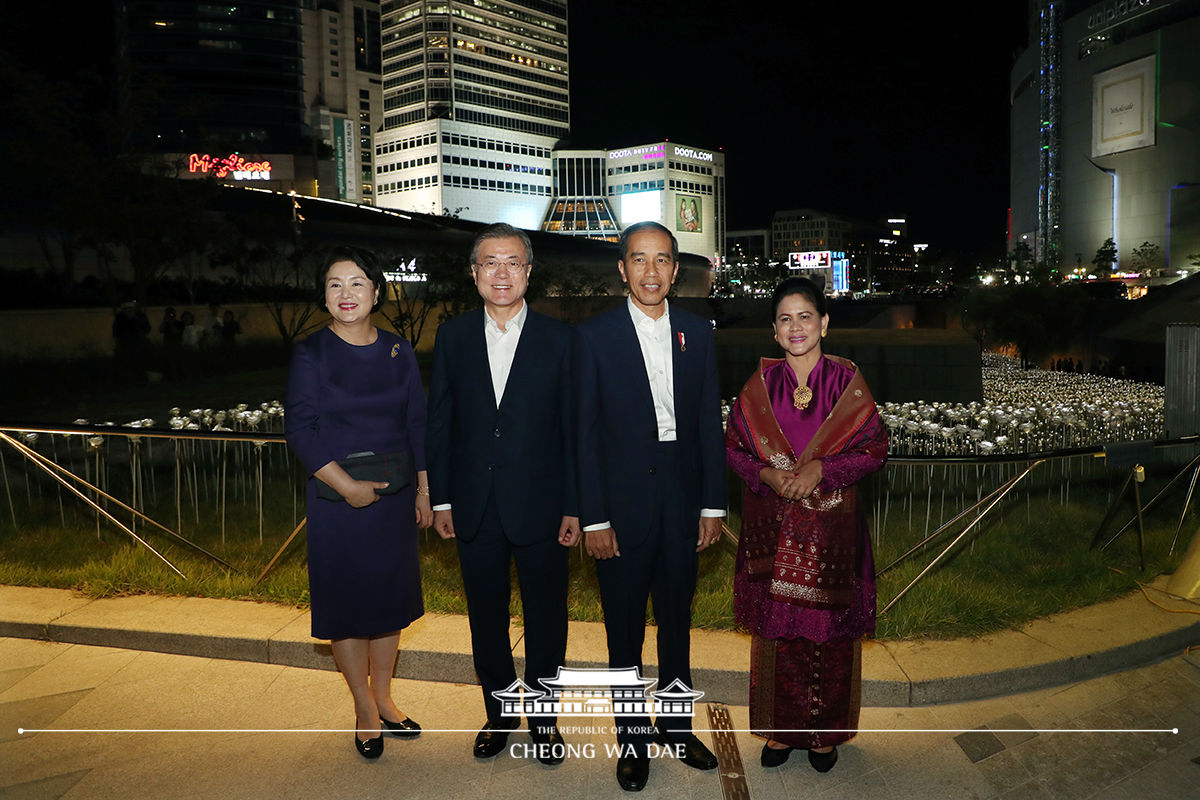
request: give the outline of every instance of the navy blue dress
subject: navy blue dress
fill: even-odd
[[[362,509],[317,497],[312,473],[329,463],[355,453],[370,451],[381,454],[410,450],[415,471],[425,470],[426,402],[414,353],[409,343],[395,334],[379,330],[376,342],[358,347],[346,342],[326,327],[294,345],[288,383],[285,419],[286,439],[310,476],[307,481],[307,540],[313,638],[326,639],[375,636],[402,629],[423,614],[415,508],[416,476],[409,486]]]

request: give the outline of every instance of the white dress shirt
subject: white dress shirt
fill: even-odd
[[[664,299],[664,312],[656,321],[640,310],[631,298],[626,301],[642,352],[653,401],[660,442],[677,441],[674,395],[673,368],[673,344],[668,302]],[[726,516],[725,510],[703,508],[700,516],[720,518]],[[583,528],[584,533],[611,528],[611,521],[588,525]]]
[[[522,299],[522,306],[514,318],[510,320],[502,331],[497,323],[485,309],[483,314],[486,351],[497,409],[501,403],[515,354],[528,312],[528,306]],[[432,511],[452,510],[452,503],[433,505]]]
[[[653,319],[640,310],[630,299],[627,303],[642,353],[651,392],[657,424],[659,441],[677,441],[674,399],[673,366],[671,347],[672,333],[669,310],[664,299],[664,313],[657,319]]]
[[[503,331],[499,325],[485,309],[484,318],[484,329],[487,353],[497,409],[501,403],[515,354],[528,312],[528,306],[522,299],[522,306],[516,315],[506,325]]]

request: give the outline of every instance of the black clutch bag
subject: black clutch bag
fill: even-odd
[[[388,495],[396,493],[411,483],[413,475],[409,452],[405,451],[391,454],[376,454],[372,452],[354,454],[336,462],[345,471],[354,479],[382,482],[389,482],[387,488],[375,488],[376,495]],[[316,482],[317,497],[333,501],[344,501],[343,496],[330,486],[318,478]]]

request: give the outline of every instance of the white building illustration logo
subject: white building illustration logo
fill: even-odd
[[[491,692],[502,704],[502,716],[550,716],[649,715],[694,716],[694,704],[704,693],[689,688],[677,679],[663,689],[650,691],[657,679],[641,677],[638,667],[616,669],[559,667],[556,677],[538,681],[547,691],[532,688],[518,678],[507,689]]]

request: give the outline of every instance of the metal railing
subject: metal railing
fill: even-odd
[[[227,518],[232,507],[251,508],[260,546],[269,527],[274,538],[290,528],[291,534],[257,577],[260,582],[303,527],[303,474],[279,431],[158,429],[145,427],[0,423],[0,469],[8,514],[15,529],[26,512],[17,502],[23,492],[31,509],[35,496],[56,505],[61,524],[67,528],[67,508],[72,504],[94,518],[97,537],[105,524],[111,525],[154,554],[180,576],[184,574],[138,532],[150,527],[229,570],[238,568],[186,536],[185,529],[213,531],[219,525],[221,545],[226,545]],[[943,560],[1004,501],[1023,502],[1028,516],[1035,496],[1069,505],[1073,485],[1112,475],[1106,447],[1095,446],[1019,455],[971,456],[905,456],[891,458],[884,470],[861,483],[877,550],[890,521],[901,515],[909,532],[921,527],[921,540],[881,570],[880,575],[929,547],[936,538],[953,533],[951,540],[883,610],[887,610]],[[1191,475],[1171,550],[1175,547],[1200,476],[1200,457],[1175,458],[1175,464],[1187,462],[1145,505],[1136,497],[1136,514],[1105,543],[1106,548],[1164,498]],[[1200,448],[1200,436],[1144,443],[1158,457],[1174,449]],[[174,513],[173,528],[148,511]],[[283,494],[283,502],[274,502],[268,521],[267,497]],[[1108,503],[1115,514],[1116,500],[1109,488]]]

